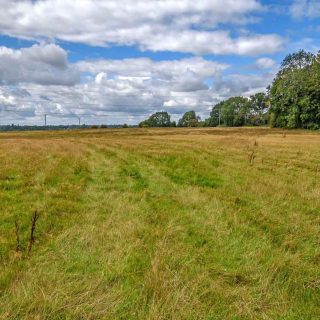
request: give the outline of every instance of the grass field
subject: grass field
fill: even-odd
[[[135,129],[108,130],[0,134],[0,319],[264,319],[320,319],[320,134],[314,132],[261,129]],[[36,209],[40,216],[35,227],[35,242],[28,254],[32,214]],[[19,225],[20,251],[16,247],[15,222]]]

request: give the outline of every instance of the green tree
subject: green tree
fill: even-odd
[[[233,126],[242,126],[247,124],[248,113],[249,109],[249,99],[244,97],[232,97],[225,101],[219,106],[221,119],[221,124],[232,127]]]
[[[264,125],[267,123],[267,111],[268,113],[270,103],[269,102],[268,97],[265,93],[261,92],[250,97],[249,108],[249,116],[248,123],[255,126]]]
[[[242,126],[248,124],[248,120],[250,113],[250,102],[248,98],[242,97],[232,97],[215,105],[212,110],[209,118],[205,120],[205,125],[208,126],[214,127],[218,125],[231,126],[229,127],[236,126]]]
[[[199,123],[200,119],[196,114],[195,111],[191,110],[191,111],[186,112],[179,121],[178,124],[179,127],[197,127]]]
[[[220,122],[221,111],[224,102],[220,102],[213,107],[211,112],[209,118],[205,120],[205,126],[208,127],[215,127],[219,125],[221,121]]]
[[[320,55],[315,55],[302,50],[297,53],[291,54],[286,57],[282,63],[281,68],[273,82],[270,91],[270,99],[271,107],[270,122],[273,127],[294,128],[320,128]]]
[[[304,51],[306,50],[301,50],[296,53],[290,54],[285,57],[281,65],[280,73],[284,73],[288,71],[292,71],[304,69],[312,64],[316,56],[312,53]]]
[[[163,111],[164,112],[157,112],[153,114],[146,120],[139,123],[139,127],[170,127],[175,126],[175,122],[171,122],[171,118],[169,114],[168,113]]]

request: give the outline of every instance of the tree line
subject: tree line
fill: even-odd
[[[299,52],[288,55],[283,61],[279,70],[271,85],[267,88],[266,92],[261,92],[249,97],[241,97],[243,96],[232,97],[213,106],[209,118],[202,121],[193,110],[186,112],[178,122],[172,121],[170,115],[166,112],[157,112],[138,125],[142,127],[205,127],[226,126],[230,127],[235,126],[264,126],[268,125],[279,128],[291,128],[320,129],[320,52],[315,54],[301,50]]]

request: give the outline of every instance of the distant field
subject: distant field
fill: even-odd
[[[0,319],[211,319],[304,319],[320,319],[320,134],[315,132],[244,128],[240,129],[134,129],[55,132],[0,133]],[[40,216],[35,226],[35,241],[28,253],[32,214],[36,209]],[[17,222],[21,248],[17,248],[17,241],[15,222]]]

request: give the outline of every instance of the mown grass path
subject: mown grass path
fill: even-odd
[[[285,132],[266,129],[168,129],[164,130],[116,130],[7,134],[0,135],[0,216],[0,318],[7,319],[319,319],[320,310],[320,134],[302,131]],[[36,228],[36,242],[29,257],[26,253],[30,228],[30,216],[36,208],[41,215]],[[17,220],[20,226],[22,252],[16,252],[14,225]]]

